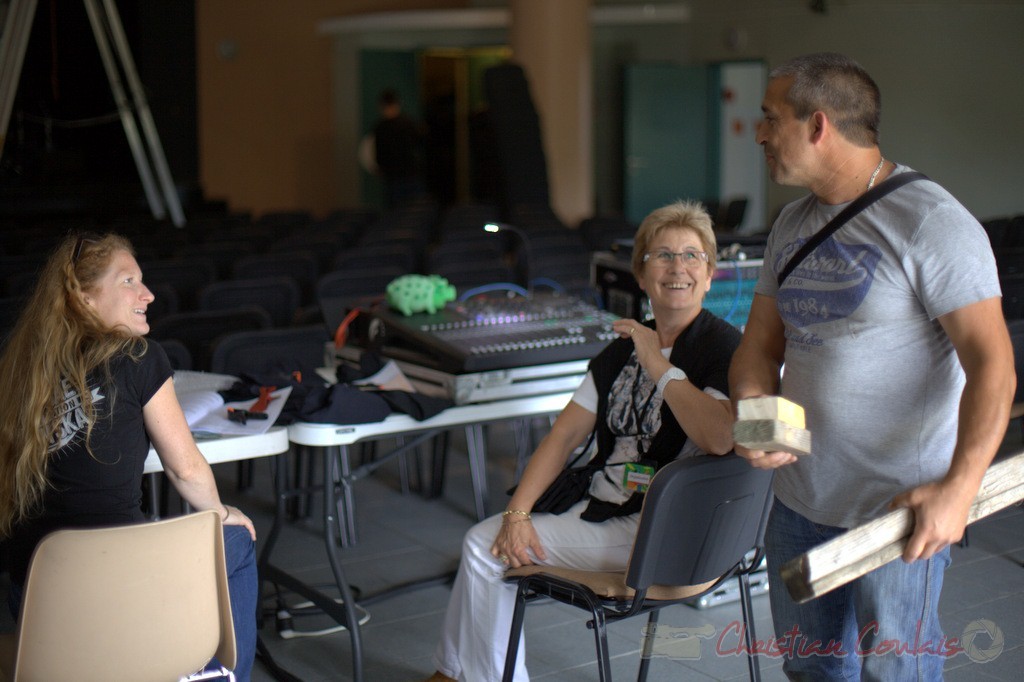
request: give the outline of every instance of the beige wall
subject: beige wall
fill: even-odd
[[[331,96],[331,39],[316,32],[317,23],[324,19],[362,12],[466,6],[465,0],[197,0],[196,11],[197,73],[200,183],[207,198],[226,200],[232,210],[259,213],[274,210],[304,209],[320,214],[338,207],[338,177],[332,141]],[[234,55],[224,56],[220,48],[234,48]]]
[[[883,91],[882,150],[891,158],[914,165],[948,187],[979,217],[1024,212],[1024,126],[1019,124],[1024,106],[1024,81],[1017,72],[1024,61],[1024,2],[1017,0],[827,0],[828,14],[811,13],[808,0],[687,0],[692,14],[677,43],[625,49],[640,58],[677,58],[683,52],[696,61],[762,58],[771,66],[802,52],[830,49],[845,52],[859,60],[877,79]],[[334,140],[332,81],[332,39],[315,31],[319,20],[366,11],[496,5],[506,5],[499,0],[334,0],[198,0],[197,31],[201,183],[207,196],[226,199],[235,210],[307,209],[319,213],[351,202],[339,198],[357,196],[338,166],[355,162],[337,152],[356,142]],[[770,185],[768,205],[771,212],[800,192]],[[230,60],[217,55],[218,42],[234,41],[238,53]],[[611,72],[595,79],[595,91],[618,76]],[[624,4],[635,0],[594,0],[595,4]],[[598,158],[596,164],[616,161]]]

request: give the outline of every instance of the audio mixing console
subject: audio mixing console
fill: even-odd
[[[454,374],[539,365],[592,358],[615,337],[611,324],[617,316],[578,299],[561,295],[536,294],[529,298],[506,299],[502,298],[477,299],[451,304],[436,313],[419,313],[408,316],[383,308],[372,312],[362,345],[383,355]]]

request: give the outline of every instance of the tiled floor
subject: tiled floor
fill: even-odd
[[[433,500],[399,492],[397,469],[389,463],[372,477],[355,484],[359,545],[341,552],[348,581],[365,595],[428,576],[441,575],[456,568],[462,534],[473,522],[469,479],[461,438],[453,437],[445,495]],[[1024,661],[1024,510],[1015,506],[971,527],[969,548],[955,547],[940,607],[945,631],[950,636],[972,637],[974,659],[999,652],[984,664],[960,653],[946,665],[946,680],[1019,680]],[[437,585],[386,598],[369,606],[370,619],[362,629],[366,682],[417,681],[433,672],[431,659],[450,589]],[[585,626],[582,611],[549,602],[529,607],[526,630],[528,664],[534,680],[597,680],[592,634]],[[746,680],[746,658],[715,650],[721,634],[724,650],[736,645],[729,626],[741,618],[736,602],[701,610],[681,605],[664,610],[660,622],[665,627],[713,629],[715,635],[701,641],[699,650],[676,651],[652,661],[650,680]],[[277,663],[306,682],[352,679],[348,633],[282,639],[270,613],[260,634]],[[316,584],[328,585],[332,582],[317,519],[286,527],[275,551],[275,563]],[[234,466],[225,466],[217,471],[223,494],[251,515],[264,538],[272,520],[269,460],[257,463],[255,489],[243,494],[233,492]],[[490,428],[489,478],[491,511],[497,511],[512,480],[511,429],[499,425]],[[643,619],[632,619],[609,627],[613,674],[617,680],[635,678]],[[754,598],[757,634],[762,638],[772,635],[767,595]],[[294,617],[295,629],[316,630],[332,624],[322,616]],[[778,661],[761,659],[764,680],[784,680]],[[274,679],[258,662],[254,681]],[[1014,452],[1019,446],[1019,436],[1010,437],[1004,449]],[[290,593],[284,598],[291,606],[301,600]],[[264,606],[272,613],[275,599],[269,597]],[[9,620],[3,620],[0,629],[9,628]]]
[[[431,500],[398,492],[397,472],[386,467],[374,477],[356,484],[358,545],[342,554],[349,582],[367,593],[455,569],[462,535],[472,523],[470,485],[461,440],[455,436],[444,498]],[[941,607],[944,628],[951,637],[988,620],[1000,629],[994,638],[1003,637],[1001,653],[988,663],[976,663],[963,653],[948,662],[947,680],[1020,679],[1024,654],[1024,511],[1015,507],[971,527],[969,548],[953,548],[954,562],[947,574]],[[369,608],[371,618],[363,629],[365,677],[367,681],[416,681],[432,673],[431,659],[449,593],[447,586],[434,586],[382,600]],[[582,611],[549,602],[529,607],[526,630],[528,664],[534,680],[597,680],[592,634],[585,626]],[[351,679],[351,658],[346,632],[315,638],[280,639],[270,618],[262,636],[278,663],[308,681]],[[748,676],[745,657],[715,651],[716,636],[704,641],[699,651],[652,661],[650,680],[743,680]],[[330,574],[319,537],[310,525],[289,529],[282,540],[280,564],[291,566],[314,582],[330,583]],[[730,625],[740,621],[739,605],[735,602],[701,610],[679,605],[662,612],[662,626],[690,628],[713,627],[716,633],[728,633]],[[496,425],[490,429],[489,478],[492,511],[499,510],[512,479],[511,430]],[[617,623],[610,628],[613,673],[616,679],[635,678],[643,618]],[[767,595],[754,598],[757,632],[762,638],[772,634]],[[265,493],[240,499],[265,528],[270,508]],[[994,650],[999,643],[983,631],[973,636],[974,651]],[[764,680],[784,680],[778,661],[761,660]],[[314,629],[328,625],[318,617],[300,620],[295,627]],[[722,640],[728,650],[737,640],[726,635]],[[260,669],[256,680],[272,679]],[[1018,445],[1008,440],[1007,451]]]

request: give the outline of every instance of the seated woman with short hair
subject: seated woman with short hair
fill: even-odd
[[[715,271],[717,245],[709,215],[698,203],[680,202],[653,211],[641,224],[634,240],[632,271],[650,301],[655,320],[645,323],[622,318],[612,324],[619,336],[592,361],[586,378],[532,456],[505,512],[479,523],[468,531],[435,659],[437,671],[431,680],[501,680],[517,586],[503,581],[506,568],[535,564],[604,571],[624,571],[636,532],[643,495],[636,488],[670,460],[697,454],[724,454],[732,451],[732,409],[727,396],[729,363],[741,337],[738,330],[701,307]],[[562,514],[538,513],[533,506],[566,465],[569,455],[594,433],[598,462],[604,463],[592,479],[588,494]],[[519,647],[515,680],[528,680],[523,646]]]

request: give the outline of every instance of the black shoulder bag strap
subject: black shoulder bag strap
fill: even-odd
[[[909,171],[892,176],[882,183],[866,192],[853,201],[820,230],[809,239],[787,263],[778,276],[778,284],[781,288],[784,281],[803,260],[826,239],[845,223],[871,204],[904,185],[917,180],[928,179],[924,174],[914,171]]]

